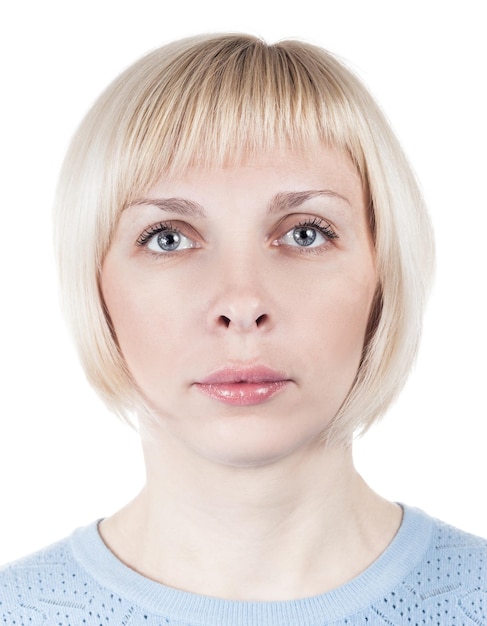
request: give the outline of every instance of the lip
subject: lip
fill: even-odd
[[[245,368],[235,367],[228,367],[218,370],[202,380],[194,383],[195,387],[204,394],[216,400],[229,405],[248,406],[259,404],[265,402],[284,389],[292,381],[282,373],[263,366]]]

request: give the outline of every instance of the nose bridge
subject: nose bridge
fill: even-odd
[[[222,252],[218,261],[214,279],[214,290],[209,309],[209,321],[212,329],[223,329],[236,332],[251,332],[270,327],[271,317],[270,295],[266,285],[267,279],[265,270],[263,266],[263,260],[253,246],[242,246],[233,246],[231,251]]]

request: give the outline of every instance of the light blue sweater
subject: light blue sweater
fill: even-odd
[[[78,530],[69,538],[0,570],[0,626],[230,626],[400,626],[487,626],[487,542],[434,520],[417,509],[404,506],[404,518],[398,534],[386,550],[365,572],[339,588],[315,597],[286,602],[248,602],[221,600],[176,590],[147,579],[127,567],[112,554],[101,539],[95,523]]]

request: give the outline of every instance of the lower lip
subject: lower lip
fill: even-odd
[[[210,397],[223,403],[231,405],[246,406],[256,405],[264,402],[268,400],[286,387],[290,381],[285,380],[254,383],[246,383],[242,382],[236,383],[217,383],[205,384],[199,383],[195,385],[201,392]]]

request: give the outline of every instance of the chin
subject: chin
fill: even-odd
[[[284,460],[304,456],[309,456],[311,449],[322,448],[323,426],[311,432],[294,432],[280,426],[277,432],[268,427],[255,429],[247,423],[245,429],[239,429],[239,433],[220,432],[203,447],[200,439],[198,445],[193,447],[192,451],[212,462],[224,466],[236,468],[257,468],[272,465]]]

